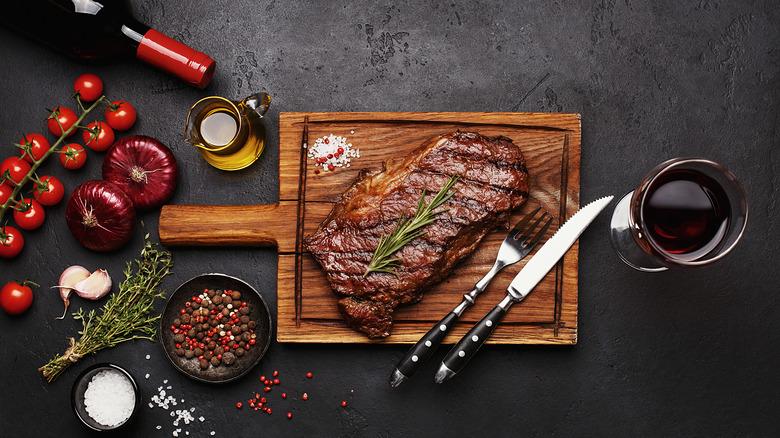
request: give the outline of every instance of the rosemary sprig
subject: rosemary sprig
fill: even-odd
[[[155,299],[164,297],[164,291],[158,291],[162,278],[169,274],[172,264],[171,253],[157,250],[155,245],[147,241],[136,263],[136,272],[133,274],[133,262],[128,262],[124,272],[126,279],[120,284],[118,293],[112,295],[103,307],[100,315],[96,316],[94,310],[87,313],[80,309],[74,315],[74,319],[82,320],[83,330],[79,331],[81,338],[77,341],[70,337],[70,345],[62,356],[58,355],[40,369],[48,382],[54,381],[64,370],[84,356],[106,348],[113,347],[122,342],[138,339],[154,340],[156,333],[156,325],[161,315],[151,316]]]
[[[426,233],[423,228],[434,221],[437,214],[447,211],[448,209],[435,210],[452,197],[456,191],[449,191],[458,179],[459,175],[453,175],[450,179],[440,190],[427,206],[424,203],[426,193],[425,188],[420,198],[415,215],[411,218],[401,216],[395,229],[390,235],[381,234],[380,241],[363,276],[364,279],[372,272],[381,272],[395,274],[395,270],[401,257],[389,258],[393,254],[414,239]]]

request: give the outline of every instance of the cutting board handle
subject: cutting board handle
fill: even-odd
[[[281,202],[276,204],[260,205],[226,206],[196,205],[166,205],[162,207],[159,220],[159,234],[161,243],[166,246],[241,246],[278,247],[280,252],[294,252],[297,221],[297,206],[295,202]]]

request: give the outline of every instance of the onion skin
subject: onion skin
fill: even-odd
[[[172,197],[178,178],[178,167],[175,157],[170,149],[160,141],[151,137],[140,135],[135,135],[118,140],[107,153],[104,159],[102,169],[103,179],[119,186],[132,200],[136,208],[140,211],[155,209],[166,203]]]
[[[66,222],[73,236],[84,246],[95,251],[110,251],[118,249],[128,243],[134,233],[136,224],[136,213],[132,201],[119,187],[112,183],[100,180],[92,180],[84,183],[75,189],[70,196],[66,209]]]

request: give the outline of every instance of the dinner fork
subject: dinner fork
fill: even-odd
[[[473,305],[477,296],[481,294],[496,274],[504,268],[519,261],[531,252],[545,234],[553,221],[553,215],[545,222],[541,223],[549,214],[545,211],[530,224],[541,210],[540,206],[528,214],[515,225],[504,240],[499,249],[496,261],[490,271],[480,280],[476,284],[470,292],[464,295],[463,301],[423,336],[398,363],[390,378],[390,387],[396,387],[407,380],[430,356],[443,340],[467,308]]]

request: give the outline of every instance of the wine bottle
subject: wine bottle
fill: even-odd
[[[9,0],[0,16],[0,20],[3,24],[40,41],[70,56],[86,60],[103,60],[118,57],[134,57],[178,77],[192,85],[202,89],[210,82],[217,64],[212,58],[141,23],[134,19],[126,0],[28,0]]]

